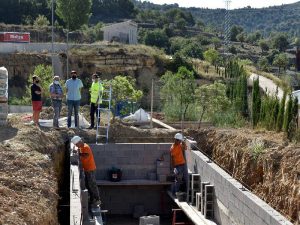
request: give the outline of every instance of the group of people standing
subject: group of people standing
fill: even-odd
[[[67,80],[65,84],[66,92],[66,99],[68,111],[67,120],[67,125],[69,129],[72,124],[72,115],[74,109],[74,113],[75,127],[78,128],[79,126],[79,110],[81,98],[81,90],[83,87],[83,83],[78,77],[77,72],[73,70],[71,73],[71,78]],[[53,123],[53,127],[59,128],[59,120],[62,107],[62,103],[65,95],[59,76],[54,76],[53,81],[50,85],[49,88],[52,105],[54,110]],[[90,102],[90,127],[87,129],[93,129],[95,126],[95,112],[98,119],[98,109],[97,111],[98,104],[102,103],[103,88],[103,84],[100,82],[98,74],[92,74],[92,83],[90,89],[90,93],[91,97]],[[42,98],[43,90],[40,84],[40,78],[35,75],[32,78],[31,92],[33,113],[33,121],[35,125],[39,126],[39,121],[40,113],[42,110]]]

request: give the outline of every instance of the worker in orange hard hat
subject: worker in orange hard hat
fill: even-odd
[[[187,188],[187,179],[188,175],[187,172],[186,161],[184,156],[184,152],[187,148],[186,144],[185,143],[184,137],[181,133],[177,133],[174,138],[174,142],[171,147],[170,152],[172,165],[175,177],[175,184],[173,190],[172,189],[173,194],[181,190],[181,191],[186,192]]]
[[[99,192],[98,187],[96,183],[95,173],[96,167],[92,151],[88,144],[84,143],[80,137],[78,136],[74,136],[71,140],[71,141],[75,146],[79,148],[80,153],[79,151],[80,161],[81,161],[85,176],[85,182],[90,195],[90,201],[93,206],[97,206],[101,204]]]

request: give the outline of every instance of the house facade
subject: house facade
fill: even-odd
[[[106,25],[103,29],[104,40],[110,42],[115,41],[127,44],[136,44],[138,43],[137,38],[137,30],[138,26],[135,22],[131,21],[127,21],[119,23],[118,23],[107,26]]]

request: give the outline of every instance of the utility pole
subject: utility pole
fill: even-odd
[[[54,0],[52,0],[52,32],[51,37],[52,35],[51,48],[51,54],[52,68],[54,74],[54,64],[53,60],[54,52]]]
[[[150,124],[150,128],[153,128],[153,118],[152,120],[153,116],[153,104],[154,90],[154,81],[152,78],[151,96],[151,113]]]
[[[229,51],[227,50],[229,50],[230,34],[231,25],[230,12],[230,8],[231,0],[225,0],[225,10],[226,8],[225,17],[225,29],[224,36],[225,34],[224,38],[225,40],[224,51],[225,55],[227,55]]]

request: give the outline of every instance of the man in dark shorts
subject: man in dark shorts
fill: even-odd
[[[42,98],[41,100],[42,89],[40,85],[39,84],[40,80],[38,76],[34,75],[32,78],[31,92],[32,101],[33,113],[33,121],[36,126],[40,125],[39,124],[39,116],[40,112],[42,109]]]

